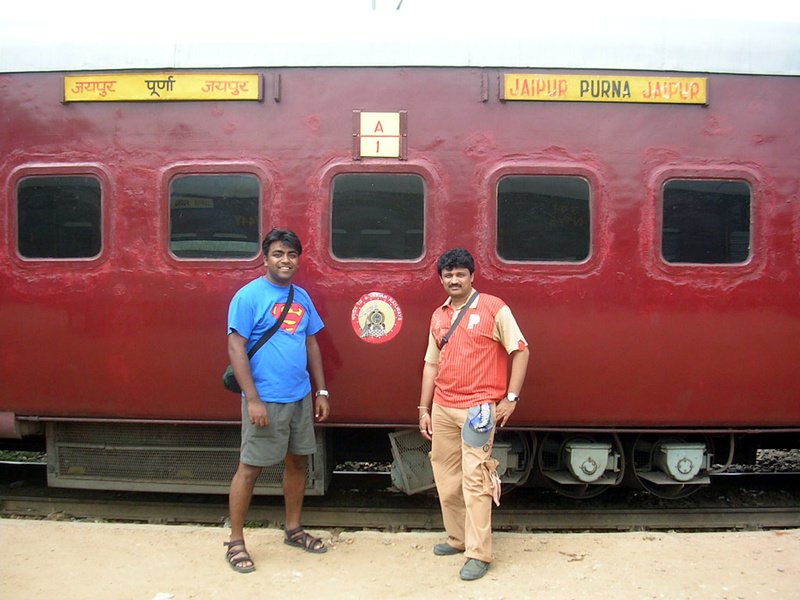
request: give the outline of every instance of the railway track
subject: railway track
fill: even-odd
[[[494,509],[493,520],[495,530],[521,531],[717,530],[787,528],[800,528],[800,474],[782,474],[778,480],[758,474],[736,474],[735,478],[716,476],[714,483],[686,500],[666,501],[631,490],[615,490],[590,500],[576,501],[539,489],[518,489],[504,495],[501,506]],[[117,521],[152,523],[223,525],[227,517],[227,498],[222,495],[163,494],[46,488],[43,471],[37,466],[6,465],[0,467],[0,515],[7,517]],[[384,474],[350,474],[338,473],[326,497],[307,497],[304,510],[304,522],[308,527],[335,529],[434,530],[443,529],[437,499],[428,495],[407,496],[386,490],[390,479]],[[270,526],[283,523],[283,506],[281,497],[255,497],[248,518],[252,526]]]

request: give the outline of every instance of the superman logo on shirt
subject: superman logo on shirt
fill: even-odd
[[[299,326],[306,311],[299,303],[293,303],[281,325],[281,329],[289,333],[294,334]],[[271,313],[276,319],[279,319],[286,303],[282,303],[273,305]]]

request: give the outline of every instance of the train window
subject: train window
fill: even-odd
[[[727,264],[746,262],[750,254],[751,188],[746,182],[734,180],[670,180],[665,183],[663,190],[663,211],[662,254],[665,261],[671,263]]]
[[[497,188],[497,254],[505,260],[582,262],[589,257],[591,240],[590,189],[587,179],[571,176],[511,176],[500,179]]]
[[[177,258],[199,258],[222,259],[251,258],[257,255],[260,250],[260,213],[259,209],[260,185],[257,176],[246,174],[179,175],[172,180],[170,188],[170,250]]]
[[[23,178],[20,182],[17,191],[18,238],[18,250],[21,256],[28,258],[44,258],[69,259],[94,257],[100,254],[102,247],[102,226],[101,185],[97,178],[89,176],[44,176]]]
[[[406,260],[418,258],[423,254],[424,234],[424,180],[417,174],[381,174],[359,173],[355,174],[342,174],[335,177],[333,184],[332,211],[332,253],[339,259],[371,259]]]

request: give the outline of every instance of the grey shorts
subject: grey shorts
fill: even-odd
[[[301,400],[293,403],[265,403],[270,423],[267,427],[260,427],[250,423],[247,402],[242,399],[242,422],[240,459],[242,463],[252,466],[266,467],[280,463],[288,453],[299,455],[310,455],[316,452],[316,440],[314,430],[313,402],[310,394]]]

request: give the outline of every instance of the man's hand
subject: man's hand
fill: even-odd
[[[260,427],[267,427],[270,423],[265,404],[258,398],[254,400],[248,400],[248,411],[250,422]]]
[[[495,413],[495,418],[496,422],[501,428],[505,426],[506,423],[513,413],[516,408],[517,402],[511,402],[506,398],[504,398],[496,404]]]
[[[432,437],[433,433],[432,424],[430,413],[427,413],[419,419],[419,429],[424,438],[428,440],[428,441],[432,441]]]
[[[319,421],[325,421],[328,417],[330,413],[330,405],[329,400],[327,396],[320,394],[316,398],[315,418]]]

